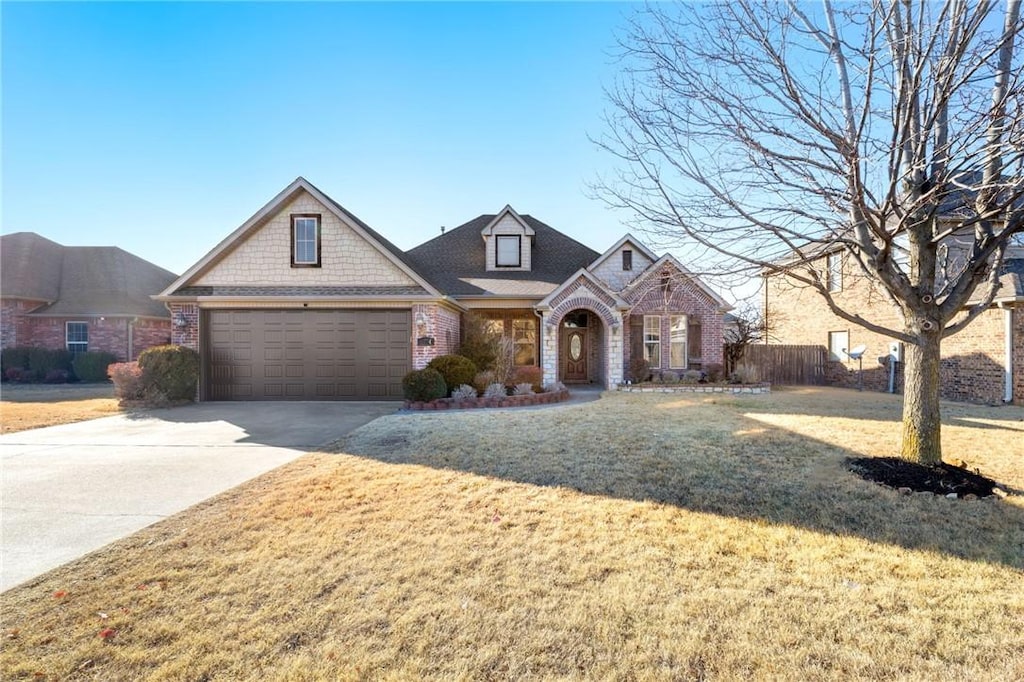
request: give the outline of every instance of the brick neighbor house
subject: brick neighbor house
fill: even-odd
[[[29,231],[0,236],[0,348],[37,347],[69,350],[73,352],[96,351],[110,352],[122,360],[134,359],[148,347],[168,343],[171,335],[171,317],[166,307],[150,297],[166,288],[175,278],[174,274],[116,247],[67,247]]]
[[[681,370],[722,362],[722,323],[727,304],[671,256],[658,256],[628,234],[601,254],[529,215],[521,215],[507,206],[496,214],[482,215],[405,253],[303,178],[298,178],[155,298],[172,308],[174,342],[196,348],[202,356],[201,398],[208,400],[337,400],[401,398],[404,374],[458,348],[463,314],[476,311],[514,341],[516,364],[542,367],[544,383],[559,380],[612,386],[622,381],[630,357],[641,354],[658,368]]]
[[[1000,286],[992,305],[963,330],[942,340],[941,395],[946,399],[990,403],[1024,403],[1024,247],[1011,247],[1001,273]],[[772,341],[780,344],[823,345],[829,349],[830,365],[826,374],[830,384],[855,387],[861,380],[866,390],[889,390],[889,355],[892,339],[855,325],[832,314],[821,294],[783,274],[766,275],[763,309],[772,331]],[[808,265],[819,269],[838,305],[876,323],[898,328],[898,316],[879,285],[866,278],[841,251],[826,253]],[[940,248],[940,259],[956,259],[958,247],[955,236]],[[863,375],[858,377],[859,362],[850,357],[849,352],[861,345],[868,347],[863,358]],[[895,390],[901,390],[903,362],[894,364]],[[894,349],[898,357],[901,350],[898,343]]]

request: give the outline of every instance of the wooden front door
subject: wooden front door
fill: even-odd
[[[582,382],[588,380],[587,359],[587,328],[563,328],[562,339],[562,354],[565,359],[563,381],[570,382]]]

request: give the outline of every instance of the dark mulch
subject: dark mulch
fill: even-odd
[[[908,488],[916,492],[930,492],[942,495],[955,493],[960,497],[971,494],[981,497],[992,495],[996,482],[975,472],[945,463],[934,466],[925,466],[894,457],[875,458],[870,457],[848,459],[850,470],[865,479],[894,488]]]

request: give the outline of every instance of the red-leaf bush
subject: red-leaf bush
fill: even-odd
[[[542,392],[543,372],[541,368],[537,366],[518,366],[513,370],[511,383],[514,387],[524,383],[530,384],[534,392],[538,393]]]
[[[146,388],[143,371],[139,366],[138,362],[111,363],[106,370],[114,385],[115,396],[122,401],[140,401],[146,398]]]

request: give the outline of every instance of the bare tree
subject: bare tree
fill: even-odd
[[[705,264],[702,274],[786,273],[792,280],[817,291],[836,316],[907,343],[902,455],[923,464],[940,462],[939,373],[941,340],[963,329],[993,301],[1007,244],[1024,229],[1024,119],[1021,60],[1014,43],[1022,28],[1018,1],[876,0],[832,6],[751,0],[735,0],[720,4],[655,5],[637,14],[622,42],[623,75],[610,93],[609,130],[597,143],[619,158],[617,175],[600,180],[598,192],[610,205],[630,210],[647,233],[687,249],[687,264]],[[820,265],[822,255],[841,249],[883,293],[902,322],[888,326],[836,303]],[[954,237],[958,256],[940,264],[939,247]]]
[[[730,373],[736,370],[745,353],[748,346],[764,341],[771,335],[767,319],[757,307],[750,303],[746,303],[737,311],[731,314],[733,319],[726,324],[724,332],[724,338],[725,346],[724,351],[726,372]]]

